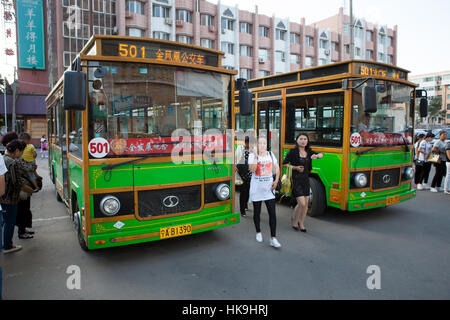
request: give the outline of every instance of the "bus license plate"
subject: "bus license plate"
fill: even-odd
[[[400,199],[400,196],[399,195],[395,196],[386,198],[386,205],[392,205],[398,203],[399,203]]]
[[[191,224],[187,224],[185,225],[174,226],[170,227],[160,228],[160,239],[164,239],[168,238],[181,236],[189,234],[193,233],[192,232],[192,228]]]

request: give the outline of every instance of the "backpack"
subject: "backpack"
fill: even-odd
[[[17,184],[18,182],[16,168],[16,163],[17,162],[13,161],[8,165],[5,164],[8,171],[5,174],[5,193],[0,198],[0,202],[3,203],[9,203],[17,192]]]
[[[252,174],[249,169],[248,160],[248,156],[246,159],[245,156],[245,150],[243,154],[242,153],[241,161],[236,165],[238,172],[240,176],[244,182],[249,182],[251,179]]]

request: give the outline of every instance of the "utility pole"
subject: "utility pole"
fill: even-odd
[[[5,127],[6,131],[8,131],[7,128],[8,128],[7,125],[7,96],[6,98],[7,92],[7,80],[5,75],[4,80],[4,91],[3,89],[4,97],[4,102],[5,118]]]
[[[12,85],[12,89],[13,93],[12,98],[13,98],[12,115],[12,131],[15,132],[16,130],[16,100],[17,90],[16,71],[16,67],[14,67],[14,81]]]
[[[353,4],[353,0],[350,0],[350,59],[353,60],[354,58],[354,30],[353,13],[353,7],[352,2]]]

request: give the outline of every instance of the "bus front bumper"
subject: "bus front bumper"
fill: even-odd
[[[376,208],[389,206],[406,201],[415,197],[416,195],[416,189],[408,189],[394,193],[375,195],[371,195],[370,198],[366,198],[355,200],[349,199],[348,204],[348,211],[358,211]]]
[[[91,235],[88,236],[88,249],[97,249],[127,245],[161,240],[161,228],[156,226],[154,227],[144,228],[136,228],[133,230],[128,231],[124,229],[120,231]],[[223,213],[207,219],[201,220],[196,219],[195,222],[190,223],[191,225],[191,231],[188,235],[199,233],[232,225],[240,222],[240,213]],[[164,227],[175,227],[184,224],[176,223],[169,223]],[[173,237],[172,235],[164,239]]]

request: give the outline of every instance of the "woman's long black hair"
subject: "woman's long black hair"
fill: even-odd
[[[305,147],[305,151],[310,152],[311,150],[309,138],[307,134],[305,133],[302,133],[298,134],[295,140],[295,147],[296,149],[300,149],[300,148],[297,142],[299,137],[302,136],[303,136],[307,137],[307,141],[308,141],[307,145]]]

